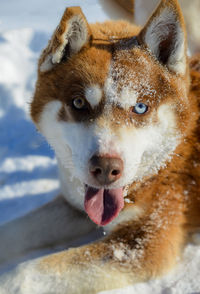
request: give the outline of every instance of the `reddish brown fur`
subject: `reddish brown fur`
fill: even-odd
[[[145,179],[140,183],[130,185],[127,198],[134,201],[134,204],[126,204],[124,210],[129,209],[131,206],[141,208],[144,212],[138,221],[131,221],[117,227],[114,232],[104,240],[87,246],[44,258],[41,263],[41,270],[45,271],[50,269],[63,273],[72,265],[77,264],[82,268],[84,276],[84,269],[89,267],[90,263],[100,266],[104,264],[110,268],[114,264],[116,271],[129,274],[129,281],[139,281],[158,276],[173,266],[176,261],[176,257],[180,256],[182,248],[186,241],[188,234],[200,228],[200,121],[199,117],[200,107],[200,56],[193,57],[190,63],[190,67],[185,76],[183,77],[170,73],[155,61],[149,53],[134,48],[130,53],[133,57],[132,70],[142,72],[142,66],[137,60],[142,56],[151,66],[151,70],[155,73],[151,78],[151,82],[160,94],[161,92],[163,101],[176,105],[179,118],[177,125],[183,136],[183,140],[175,151],[171,162],[167,164],[166,168],[160,170],[158,174]],[[113,46],[117,46],[118,39],[130,38],[139,33],[139,29],[125,22],[108,22],[104,24],[96,24],[91,26],[91,34],[92,38],[78,54],[71,57],[68,61],[55,66],[53,70],[43,73],[38,70],[38,80],[33,102],[31,108],[32,119],[37,123],[44,106],[50,101],[58,99],[64,104],[70,105],[70,101],[74,97],[69,85],[76,84],[84,81],[86,85],[96,83],[103,85],[109,69]],[[181,95],[182,89],[178,86],[182,83],[187,85],[189,103],[182,101],[182,109],[178,111],[180,101],[176,97]],[[118,261],[113,252],[113,248],[120,248],[121,244],[125,244],[125,257]],[[173,0],[167,1],[163,0],[164,5],[172,6],[178,17],[182,26],[184,25],[180,12]],[[115,114],[121,121],[130,118],[130,114],[116,107]],[[101,107],[91,113],[90,117],[101,119]],[[170,80],[171,88],[162,88],[166,77]],[[129,62],[125,56],[121,63],[124,67],[130,67]],[[152,107],[156,108],[158,103],[157,98],[153,97],[151,102]],[[109,287],[105,285],[99,285],[98,291],[114,287],[118,284]],[[43,52],[39,65],[43,62],[48,50]],[[84,119],[72,112],[73,119],[77,120]],[[137,120],[136,127],[140,126],[140,120],[147,119],[143,117]],[[130,256],[132,251],[136,252],[136,259]],[[66,119],[63,109],[60,119]],[[140,35],[141,41],[145,29]],[[64,25],[61,21],[60,31]],[[148,98],[143,96],[143,101]],[[114,41],[111,37],[116,36]]]

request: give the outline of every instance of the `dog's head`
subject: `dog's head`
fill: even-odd
[[[123,196],[123,189],[128,185],[134,182],[141,181],[159,171],[168,162],[179,143],[187,125],[188,107],[188,72],[186,58],[186,46],[184,22],[178,5],[175,0],[163,0],[144,28],[141,30],[125,22],[108,22],[89,26],[80,8],[76,7],[67,8],[47,47],[43,52],[39,61],[38,80],[34,97],[31,107],[31,114],[38,128],[42,132],[53,147],[60,162],[65,166],[71,168],[72,172],[86,186],[85,199],[85,209],[92,220],[101,226],[110,222],[117,215],[124,205]]]

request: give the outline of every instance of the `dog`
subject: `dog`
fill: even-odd
[[[1,262],[40,248],[49,248],[83,237],[93,231],[96,226],[105,228],[107,235],[96,242],[43,257],[23,263],[10,272],[3,275],[0,280],[0,293],[37,294],[47,293],[94,294],[100,291],[118,288],[164,275],[174,267],[190,235],[200,228],[200,116],[200,54],[188,61],[186,33],[183,16],[177,0],[162,0],[156,10],[142,29],[125,21],[111,21],[89,25],[80,8],[76,7],[67,8],[60,22],[46,48],[42,53],[38,64],[38,78],[31,107],[31,116],[38,129],[47,139],[55,151],[58,162],[62,194],[50,203],[16,221],[9,223],[1,228]]]

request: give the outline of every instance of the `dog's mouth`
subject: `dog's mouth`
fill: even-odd
[[[103,188],[99,189],[88,186],[86,186],[85,197],[85,210],[92,221],[98,225],[103,226],[107,225],[109,223],[115,218],[116,218],[124,206],[123,188],[113,189],[105,189]]]

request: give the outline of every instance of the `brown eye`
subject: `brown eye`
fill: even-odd
[[[72,104],[74,108],[80,110],[84,108],[86,104],[85,101],[85,99],[81,97],[76,97],[78,98],[73,99]]]

